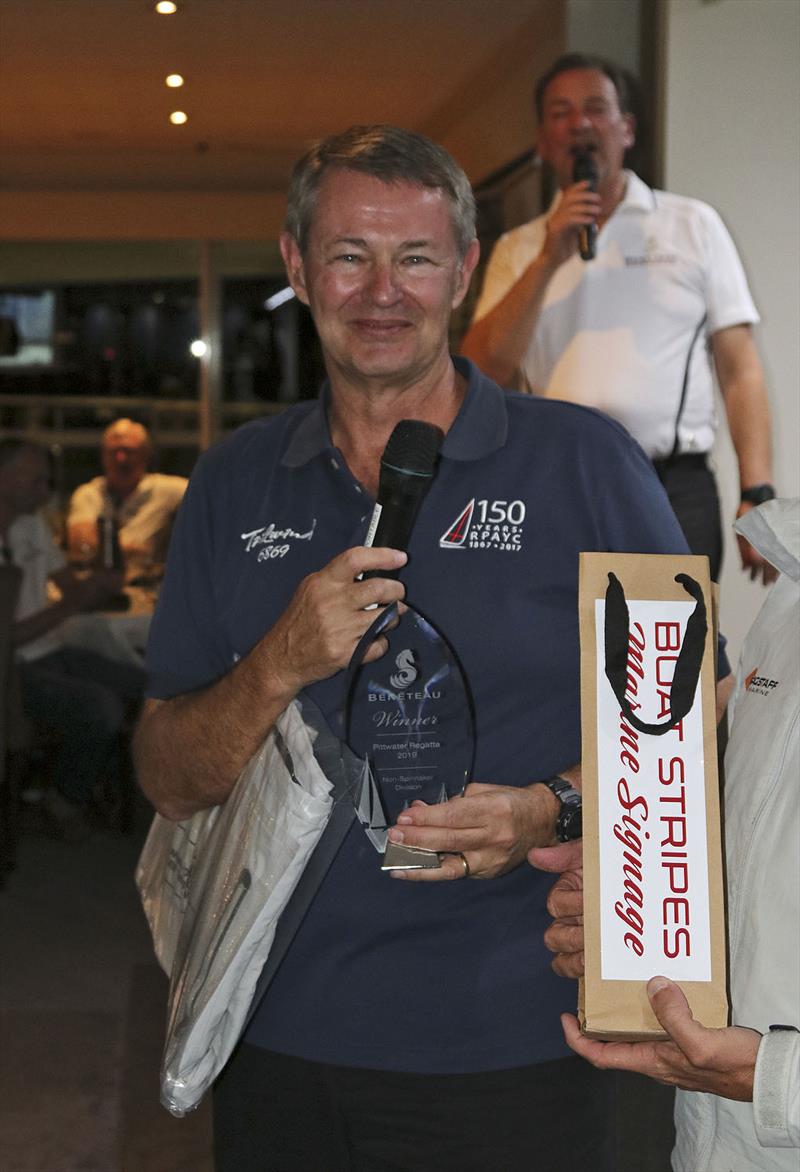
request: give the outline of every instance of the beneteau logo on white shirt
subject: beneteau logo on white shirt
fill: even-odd
[[[677,254],[673,252],[666,252],[660,248],[658,240],[650,235],[645,242],[643,255],[635,256],[624,256],[626,266],[632,266],[673,263],[677,261]]]
[[[311,540],[316,529],[316,518],[307,532],[298,532],[290,527],[280,528],[273,522],[246,533],[240,534],[245,553],[255,553],[259,562],[275,558],[283,558],[289,551],[293,542]]]
[[[472,498],[438,540],[442,549],[488,549],[518,552],[522,549],[523,524],[526,516],[526,507],[523,501],[493,500]]]

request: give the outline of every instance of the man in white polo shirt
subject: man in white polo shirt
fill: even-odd
[[[602,59],[572,53],[559,59],[537,84],[538,152],[554,171],[560,189],[547,213],[501,237],[491,255],[474,321],[461,348],[498,382],[599,408],[621,421],[653,460],[693,551],[709,555],[715,579],[719,573],[722,545],[716,484],[706,461],[716,430],[712,361],[720,385],[738,461],[742,499],[739,514],[775,495],[771,483],[770,424],[764,378],[750,328],[759,320],[736,249],[717,212],[699,201],[651,189],[623,165],[624,153],[634,144],[634,127],[623,73]],[[742,538],[740,544],[743,568],[770,581],[775,572]],[[598,176],[595,192],[586,180],[574,182],[575,157],[582,150],[594,158]],[[597,224],[596,258],[584,261],[578,251],[579,228]]]
[[[143,425],[128,419],[119,419],[107,427],[103,435],[102,450],[103,474],[76,488],[70,501],[67,529],[70,558],[77,563],[90,561],[96,556],[99,542],[97,524],[100,518],[112,519],[116,523],[127,583],[158,584],[162,577],[173,522],[187,485],[185,477],[148,472],[152,447],[148,431]]]

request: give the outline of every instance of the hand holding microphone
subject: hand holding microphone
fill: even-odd
[[[601,199],[598,193],[598,170],[593,151],[582,147],[573,154],[573,183],[563,189],[560,198],[548,219],[546,237],[542,252],[553,272],[574,255],[577,246],[583,260],[594,259],[596,246],[597,224],[601,208]]]

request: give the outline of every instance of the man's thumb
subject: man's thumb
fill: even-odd
[[[681,987],[663,976],[655,976],[647,983],[647,991],[650,1002],[657,1019],[671,1037],[680,1044],[681,1039],[686,1039],[697,1025],[692,1016],[688,1002]]]

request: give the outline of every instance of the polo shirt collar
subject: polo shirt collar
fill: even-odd
[[[489,379],[470,360],[454,355],[453,360],[456,370],[467,379],[467,390],[460,410],[445,438],[441,455],[452,460],[467,461],[481,459],[505,445],[508,433],[508,416],[504,391]],[[321,453],[333,450],[327,419],[331,388],[326,380],[318,399],[300,422],[293,435],[280,462],[286,467],[301,467]]]
[[[656,206],[654,191],[632,171],[626,170],[627,183],[624,197],[616,211],[635,211],[652,212]]]

